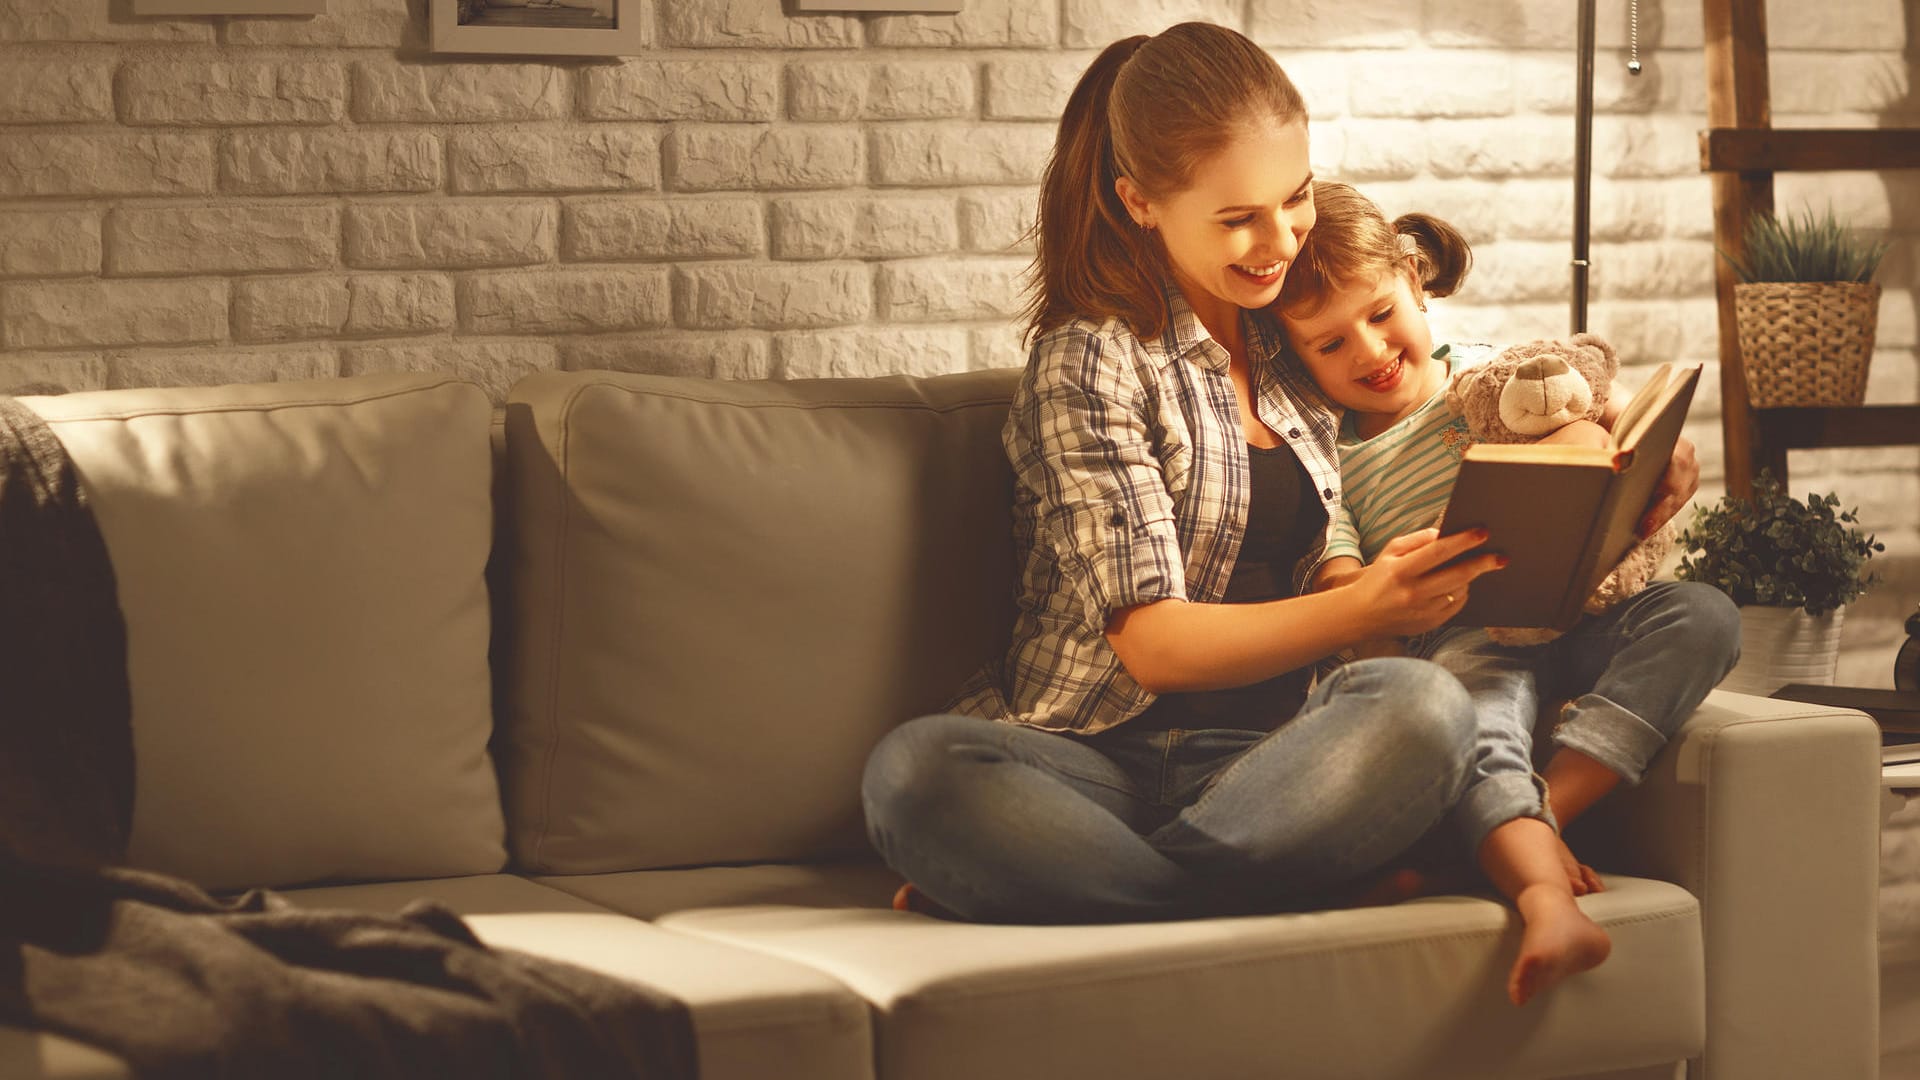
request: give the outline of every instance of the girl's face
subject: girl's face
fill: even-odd
[[[1137,223],[1159,230],[1167,252],[1173,277],[1197,315],[1217,334],[1223,326],[1237,326],[1238,309],[1258,309],[1270,305],[1278,296],[1286,272],[1314,221],[1307,131],[1304,121],[1252,125],[1196,169],[1192,186],[1161,199],[1148,199],[1128,177],[1116,180],[1116,188]]]
[[[1439,390],[1446,377],[1446,362],[1433,359],[1431,333],[1409,273],[1389,269],[1368,280],[1338,289],[1318,312],[1304,319],[1281,316],[1288,338],[1320,387],[1336,403],[1357,413],[1356,426],[1363,437],[1376,434],[1409,415]]]

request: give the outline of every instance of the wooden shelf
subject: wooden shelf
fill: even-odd
[[[1788,129],[1720,127],[1700,132],[1701,170],[1708,172],[1872,170],[1894,168],[1920,168],[1920,129],[1896,128],[1870,129]]]
[[[1752,216],[1773,211],[1773,174],[1778,171],[1824,171],[1920,168],[1920,128],[1772,129],[1765,2],[1761,0],[1703,0],[1709,128],[1700,134],[1701,169],[1712,178],[1715,248],[1738,260],[1744,253],[1745,228]],[[1726,485],[1730,495],[1749,496],[1755,474],[1766,468],[1785,486],[1788,450],[1835,446],[1920,445],[1920,405],[1757,409],[1749,401],[1733,303],[1735,276],[1726,260],[1715,260],[1720,337],[1722,422]]]

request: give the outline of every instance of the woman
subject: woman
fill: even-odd
[[[1497,567],[1497,556],[1469,554],[1484,536],[1409,534],[1343,587],[1302,596],[1339,496],[1334,409],[1288,357],[1268,308],[1314,219],[1304,105],[1272,58],[1238,33],[1204,23],[1114,43],[1093,62],[1070,98],[1041,190],[1031,355],[1003,437],[1015,471],[1015,539],[1024,568],[1009,654],[969,682],[947,714],[910,721],[876,746],[862,786],[871,837],[921,896],[969,919],[1048,922],[1164,918],[1322,903],[1389,864],[1439,821],[1461,793],[1473,744],[1473,715],[1459,682],[1427,662],[1393,657],[1345,664],[1308,690],[1315,661],[1369,638],[1414,634],[1439,626],[1460,609],[1472,579]]]

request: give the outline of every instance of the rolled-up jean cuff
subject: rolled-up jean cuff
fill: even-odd
[[[1649,762],[1666,745],[1667,737],[1633,713],[1606,698],[1589,693],[1566,705],[1552,735],[1557,745],[1581,752],[1619,775],[1630,784],[1639,783]]]
[[[1523,817],[1540,820],[1559,831],[1547,801],[1545,781],[1538,774],[1510,772],[1484,778],[1472,784],[1462,796],[1454,811],[1469,853],[1476,856],[1489,833],[1502,824]]]

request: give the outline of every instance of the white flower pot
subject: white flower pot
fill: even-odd
[[[1816,617],[1807,615],[1802,609],[1765,606],[1741,606],[1741,657],[1718,688],[1766,697],[1787,683],[1832,685],[1836,671],[1844,608]]]

